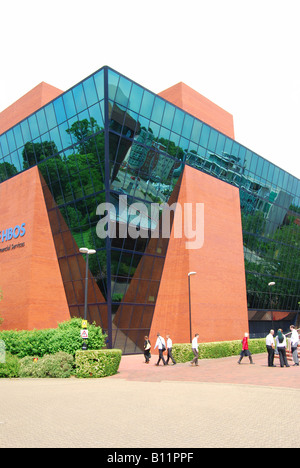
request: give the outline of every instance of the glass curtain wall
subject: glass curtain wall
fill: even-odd
[[[108,330],[110,346],[122,348],[125,353],[140,352],[144,336],[149,333],[169,239],[161,236],[161,214],[164,204],[176,202],[183,169],[186,164],[239,188],[240,194],[249,315],[255,331],[256,322],[264,322],[266,311],[276,312],[276,320],[295,319],[300,299],[300,181],[233,140],[106,66],[0,136],[0,182],[5,180],[37,164],[43,179],[45,196],[71,315],[83,316],[83,292],[84,273],[77,246],[96,248],[97,254],[89,259],[92,278],[89,300],[89,320],[94,320]],[[112,238],[100,238],[96,230],[99,219],[96,207],[109,202],[117,234]],[[135,227],[136,236],[124,236],[122,229],[128,223]],[[150,211],[154,203],[158,208],[158,215]],[[268,282],[276,282],[275,286],[270,288]]]

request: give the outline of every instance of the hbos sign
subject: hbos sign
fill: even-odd
[[[2,243],[5,242],[9,241],[13,239],[17,239],[20,237],[24,237],[25,233],[26,235],[25,223],[20,224],[22,225],[17,225],[13,228],[10,228],[0,231],[0,240]]]

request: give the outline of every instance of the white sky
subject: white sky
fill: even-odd
[[[1,70],[0,77],[0,112],[43,80],[65,91],[104,65],[108,65],[147,88],[156,93],[182,81],[233,115],[236,140],[287,171],[300,178],[300,62],[299,58],[300,34],[299,19],[300,5],[299,0],[187,0],[83,0],[14,0],[14,2],[1,2],[0,11]]]

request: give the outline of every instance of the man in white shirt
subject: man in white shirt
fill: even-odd
[[[291,333],[292,331],[291,338],[291,345],[292,355],[294,363],[294,366],[299,366],[298,350],[299,336],[297,331],[294,326],[295,325],[291,325],[290,327]]]
[[[274,330],[270,330],[270,333],[267,335],[266,340],[266,344],[268,355],[268,367],[276,367],[274,364],[275,347],[274,334]]]
[[[195,357],[194,358],[191,362],[191,365],[195,364],[195,366],[198,366],[198,360],[199,356],[198,347],[198,340],[199,334],[197,333],[196,332],[195,336],[192,341],[192,350],[193,352]]]
[[[158,332],[157,335],[157,340],[154,348],[155,350],[158,346],[159,353],[159,357],[158,362],[154,365],[159,366],[160,360],[162,360],[164,365],[166,365],[165,359],[164,358],[163,353],[166,349],[166,346],[165,341],[163,337],[162,338]]]
[[[172,341],[170,337],[170,335],[166,335],[167,341],[167,358],[166,362],[167,366],[170,358],[175,366],[176,362],[172,355]]]

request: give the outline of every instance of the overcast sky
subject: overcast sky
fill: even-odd
[[[287,171],[300,178],[300,67],[299,52],[300,38],[299,15],[299,0],[187,0],[183,1],[175,0],[59,0],[14,0],[14,2],[1,2],[0,13],[1,66],[0,81],[0,112],[43,80],[65,91],[104,65],[108,65],[147,88],[156,93],[182,81],[233,115],[236,140]]]

